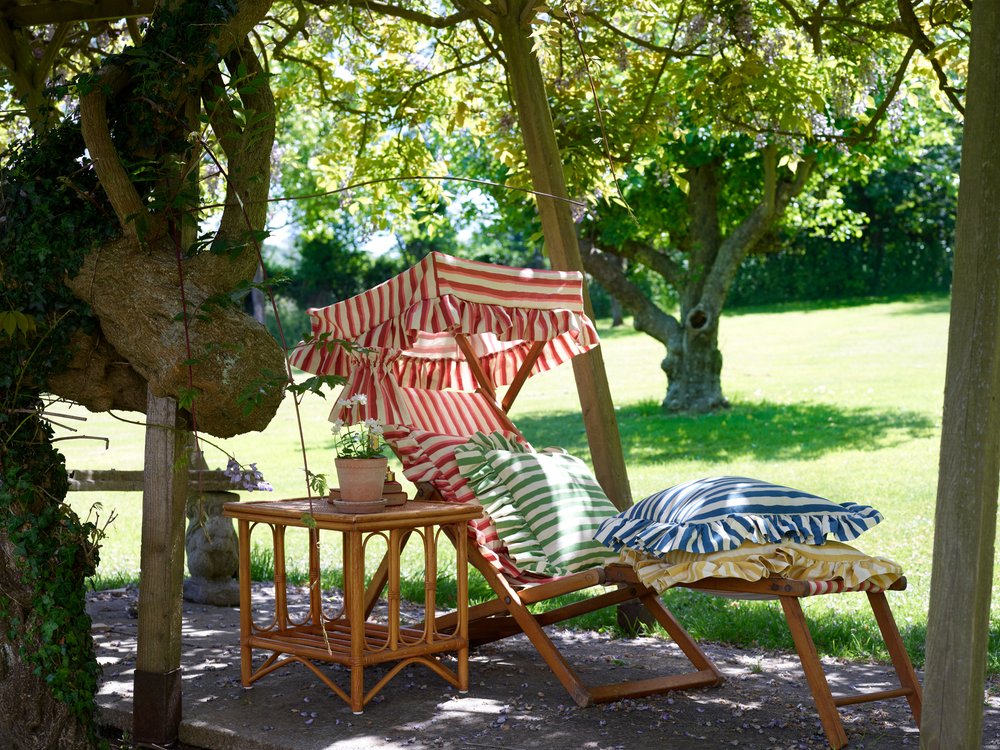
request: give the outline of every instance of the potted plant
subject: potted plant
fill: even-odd
[[[337,509],[352,512],[373,512],[385,507],[383,492],[388,460],[383,453],[385,443],[382,439],[383,425],[378,419],[358,419],[359,407],[367,403],[367,397],[359,393],[346,400],[341,400],[337,403],[348,410],[349,421],[339,418],[333,422],[331,429],[335,437],[335,448],[337,455],[335,462],[339,486],[339,498],[334,499],[331,492],[331,502]]]

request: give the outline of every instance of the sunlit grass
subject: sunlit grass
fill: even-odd
[[[707,416],[665,415],[658,409],[666,387],[659,364],[665,352],[654,340],[629,330],[607,331],[602,349],[616,405],[634,498],[700,475],[741,474],[796,487],[839,501],[868,502],[883,511],[886,521],[856,541],[859,548],[900,561],[911,587],[889,598],[908,646],[920,664],[926,627],[947,328],[947,298],[923,298],[825,308],[806,306],[764,309],[727,315],[722,321],[723,385],[733,409]],[[667,602],[698,638],[756,646],[792,648],[778,605],[713,599],[687,590],[669,592]],[[587,445],[571,368],[565,367],[531,379],[514,409],[514,418],[535,446],[558,445],[586,457]],[[241,494],[244,501],[305,495],[306,490],[294,411],[287,402],[266,431],[225,441],[223,446],[244,462],[257,461],[275,487],[274,496]],[[849,658],[881,654],[879,640],[863,594],[808,599],[806,606],[820,651]],[[69,499],[82,512],[97,499],[118,514],[103,547],[100,577],[116,583],[136,577],[139,566],[139,493],[76,493]],[[62,443],[69,468],[142,468],[142,428],[93,415],[82,431],[111,438],[109,451],[95,441],[75,440]],[[332,472],[332,439],[326,424],[329,402],[311,396],[301,407],[310,470]],[[411,544],[403,557],[409,597],[422,598],[422,549]],[[336,585],[340,571],[340,544],[333,534],[323,536],[322,557],[326,585]],[[994,598],[990,671],[1000,671],[1000,598]],[[290,567],[305,572],[305,533],[289,540]],[[583,626],[614,630],[614,612],[589,615]],[[223,467],[225,454],[206,444],[209,465]],[[473,574],[473,598],[486,597],[485,583]],[[369,568],[378,560],[378,549],[369,550]],[[1000,590],[1000,571],[994,577],[994,590]]]

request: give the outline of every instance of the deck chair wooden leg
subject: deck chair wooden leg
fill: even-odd
[[[716,667],[674,616],[666,607],[653,590],[645,588],[645,592],[639,595],[639,599],[697,669],[711,671],[717,678],[715,685],[720,685],[724,680],[721,671]]]
[[[522,602],[513,587],[494,570],[491,565],[474,550],[469,551],[470,560],[477,558],[477,567],[497,594],[505,603],[508,611],[515,620],[559,681],[578,705],[584,707],[592,703],[589,691]]]
[[[473,548],[469,553],[469,560],[478,568],[505,606],[509,615],[527,637],[559,681],[578,705],[584,707],[592,704],[661,693],[671,690],[709,687],[719,684],[720,673],[669,614],[664,620],[695,667],[696,671],[647,679],[592,686],[585,685],[542,628],[548,619],[545,615],[535,616],[527,608],[527,604],[536,600],[539,589],[525,589],[524,598]],[[563,608],[554,619],[561,620],[565,614],[590,610],[590,604],[578,603]],[[585,588],[604,579],[602,572],[592,577],[580,575],[580,582],[574,590]],[[596,597],[608,603],[616,602],[626,595],[621,591],[615,591]],[[642,588],[630,592],[630,598],[642,593]],[[546,595],[551,594],[553,590],[546,590]]]
[[[812,638],[800,603],[797,597],[781,596],[780,599],[788,625],[818,712],[821,723],[831,747],[838,750],[846,745],[848,740],[828,682]]]
[[[910,691],[906,696],[917,727],[921,723],[922,689],[902,640],[884,592],[868,593],[868,599],[887,648],[901,686]]]

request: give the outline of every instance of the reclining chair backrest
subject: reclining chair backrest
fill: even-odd
[[[410,424],[402,426],[443,434],[465,437],[469,437],[478,431],[487,433],[497,430],[510,431],[509,420],[503,420],[489,402],[486,397],[476,392],[429,390],[401,386],[400,391],[410,416]]]

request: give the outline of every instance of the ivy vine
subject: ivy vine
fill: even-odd
[[[64,370],[69,362],[73,333],[94,331],[98,323],[87,306],[71,294],[64,281],[76,275],[88,251],[119,236],[121,229],[90,164],[78,121],[69,118],[60,125],[6,151],[0,173],[0,545],[0,601],[0,627],[4,639],[17,647],[19,660],[27,664],[86,731],[92,743],[98,743],[94,706],[99,675],[85,602],[85,579],[96,571],[101,530],[89,520],[82,520],[65,502],[68,485],[63,458],[52,444],[52,428],[44,416],[44,394],[51,376]],[[163,128],[164,108],[176,99],[178,76],[191,74],[176,63],[179,56],[210,67],[219,60],[210,36],[236,9],[233,0],[183,3],[176,11],[159,15],[141,45],[105,62],[128,68],[133,83],[108,123],[130,174],[152,211],[177,196],[157,196],[157,188],[169,176],[169,154],[185,149],[183,128]],[[101,81],[90,73],[54,93],[80,95]],[[136,133],[147,133],[155,140],[136,146]]]
[[[115,233],[86,157],[77,123],[69,122],[7,153],[0,178],[3,223],[0,238],[0,310],[6,314],[0,336],[0,520],[20,579],[16,591],[31,592],[28,602],[0,591],[0,619],[7,642],[19,645],[19,659],[34,666],[34,671],[96,741],[94,700],[99,674],[85,606],[84,580],[97,568],[99,530],[92,522],[81,520],[65,502],[67,483],[64,460],[52,444],[51,426],[42,418],[42,394],[51,375],[65,368],[70,354],[70,338],[76,330],[90,331],[97,324],[86,306],[72,295],[62,281],[77,272],[87,250]]]

